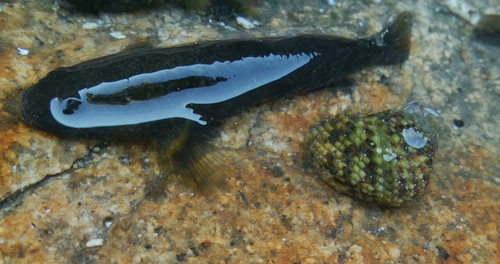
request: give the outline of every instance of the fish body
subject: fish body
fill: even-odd
[[[93,0],[57,0],[56,2],[62,6],[67,8],[71,10],[77,10],[85,13],[98,14],[100,11],[105,12],[131,12],[141,10],[145,10],[157,7],[162,5],[166,5],[168,1],[162,0],[115,0],[111,1]]]
[[[251,12],[253,10],[251,4],[246,0],[189,0],[183,1],[161,0],[77,0],[55,0],[59,5],[71,11],[76,11],[98,15],[101,12],[119,13],[124,12],[133,12],[158,8],[168,8],[172,6],[172,4],[177,4],[187,10],[193,10],[215,15],[231,15]]]
[[[142,48],[123,51],[117,54],[95,59],[69,67],[58,68],[25,91],[22,100],[22,116],[26,122],[36,128],[58,135],[91,139],[114,140],[151,138],[162,137],[169,134],[176,127],[191,123],[195,126],[209,127],[249,107],[280,98],[319,89],[335,84],[353,73],[369,66],[399,64],[408,58],[410,44],[412,17],[410,13],[402,12],[380,32],[369,38],[351,39],[333,36],[313,35],[242,40],[227,40],[198,43],[166,48]]]
[[[397,207],[405,204],[417,197],[429,185],[434,159],[438,145],[438,141],[436,116],[421,108],[420,104],[413,102],[403,109],[389,110],[374,114],[339,114],[316,124],[309,132],[306,138],[307,149],[312,163],[324,180],[336,190],[354,197],[362,201],[371,202],[384,206]]]

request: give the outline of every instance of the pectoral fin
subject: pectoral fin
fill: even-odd
[[[194,190],[199,190],[203,196],[210,200],[212,200],[220,194],[228,191],[227,175],[228,171],[224,163],[220,150],[212,142],[215,132],[213,128],[202,126],[193,122],[189,122],[179,131],[178,136],[169,138],[162,138],[157,140],[158,164],[160,166],[162,173],[168,177],[175,177],[182,184]],[[158,195],[158,190],[152,191]]]

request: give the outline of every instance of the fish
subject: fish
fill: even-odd
[[[22,97],[21,111],[24,122],[35,128],[64,137],[105,140],[132,140],[155,139],[184,143],[174,145],[176,149],[162,150],[172,154],[167,159],[176,155],[204,157],[210,147],[201,147],[210,138],[211,130],[215,129],[225,120],[251,107],[282,98],[303,94],[327,87],[332,87],[356,72],[371,66],[402,64],[409,58],[413,17],[409,11],[391,17],[383,29],[370,37],[355,39],[336,36],[307,34],[293,36],[209,41],[162,48],[139,47],[74,65],[55,69],[25,91]],[[185,137],[184,133],[195,135]],[[201,152],[195,155],[192,151]]]
[[[354,197],[358,200],[387,207],[400,207],[414,200],[421,195],[429,184],[435,158],[439,143],[439,118],[436,112],[431,109],[423,108],[419,102],[412,102],[402,109],[391,109],[373,114],[350,114],[342,113],[319,122],[311,128],[306,137],[306,142],[309,159],[313,166],[326,182],[337,191]]]
[[[233,16],[236,14],[248,14],[254,12],[252,5],[247,0],[202,0],[182,1],[160,0],[115,0],[111,1],[93,0],[55,0],[62,7],[70,11],[75,11],[87,14],[97,15],[101,12],[115,13],[130,12],[134,12],[155,9],[163,9],[170,8],[172,4],[176,4],[187,10],[192,10],[206,13],[210,15],[222,15]]]
[[[110,12],[114,13],[119,12],[131,12],[135,11],[152,9],[161,5],[166,5],[166,0],[132,0],[134,1],[126,0],[107,1],[91,0],[56,0],[57,3],[62,7],[67,9],[71,11],[80,11],[80,12],[98,15],[100,11],[101,12]]]

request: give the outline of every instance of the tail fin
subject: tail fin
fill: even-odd
[[[409,12],[402,12],[394,18],[389,20],[386,26],[383,30],[369,38],[368,39],[369,46],[373,49],[376,54],[374,63],[377,65],[390,65],[402,63],[408,59],[410,50],[411,38],[411,29],[413,22],[413,15]]]

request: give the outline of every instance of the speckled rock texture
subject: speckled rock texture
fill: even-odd
[[[481,14],[500,14],[499,0],[433,1],[373,1],[257,1],[255,17],[245,17],[258,26],[248,30],[239,28],[235,19],[199,15],[175,7],[122,14],[89,15],[68,12],[47,0],[37,1],[5,1],[0,3],[0,250],[0,263],[335,263],[494,263],[500,259],[500,186],[498,158],[500,154],[500,48],[474,41],[472,31]],[[103,142],[61,138],[32,129],[21,120],[19,108],[22,92],[58,66],[68,66],[90,59],[114,53],[145,39],[166,46],[209,39],[221,39],[316,32],[352,37],[369,35],[380,30],[388,14],[409,9],[415,18],[410,59],[401,66],[370,68],[352,76],[354,85],[340,92],[330,89],[278,101],[247,110],[223,123],[216,144],[227,165],[229,192],[209,201],[196,190],[161,172],[156,164],[156,145],[152,139],[139,142]],[[315,122],[338,113],[372,113],[403,106],[409,101],[419,101],[441,113],[444,129],[429,186],[419,198],[400,208],[390,209],[359,201],[333,190],[313,169],[306,154],[305,135]],[[152,197],[145,194],[157,188],[163,194]]]

